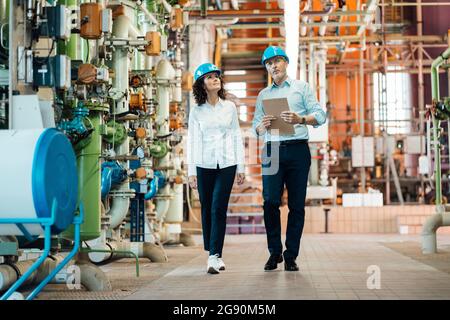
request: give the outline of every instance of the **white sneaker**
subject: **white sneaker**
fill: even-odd
[[[218,258],[219,270],[221,271],[225,270],[225,266],[224,262],[222,258]]]
[[[218,254],[213,255],[209,256],[207,266],[207,273],[214,274],[218,274],[220,268],[218,258]]]

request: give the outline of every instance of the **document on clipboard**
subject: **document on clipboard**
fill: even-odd
[[[281,118],[280,114],[285,111],[290,111],[290,110],[287,98],[277,98],[273,99],[266,99],[262,100],[263,109],[266,115],[271,115],[276,117],[276,119],[272,120],[270,130],[274,129],[278,129],[280,135],[291,135],[295,133],[294,125],[290,124],[286,122]]]

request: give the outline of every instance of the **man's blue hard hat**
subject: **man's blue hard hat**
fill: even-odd
[[[195,71],[194,76],[194,82],[198,80],[200,78],[204,76],[209,73],[215,72],[219,75],[221,74],[221,70],[218,67],[211,63],[203,63],[205,64],[201,64]]]
[[[287,62],[289,62],[289,58],[288,57],[283,49],[277,46],[270,46],[266,48],[262,56],[261,61],[262,65],[265,65],[266,60],[278,56],[280,56],[286,59]]]

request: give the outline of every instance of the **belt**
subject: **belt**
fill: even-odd
[[[279,141],[271,142],[273,141],[268,141],[267,144],[276,143],[280,145],[281,146],[291,145],[298,144],[307,144],[308,142],[308,140],[304,139],[296,139],[292,140],[287,140]]]

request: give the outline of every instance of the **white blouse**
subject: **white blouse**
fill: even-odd
[[[237,173],[244,173],[244,147],[235,104],[231,101],[219,99],[218,103],[212,107],[207,101],[205,104],[191,108],[188,125],[187,150],[188,176],[197,176],[196,167],[213,169],[220,168],[225,168],[230,166],[237,165]]]

